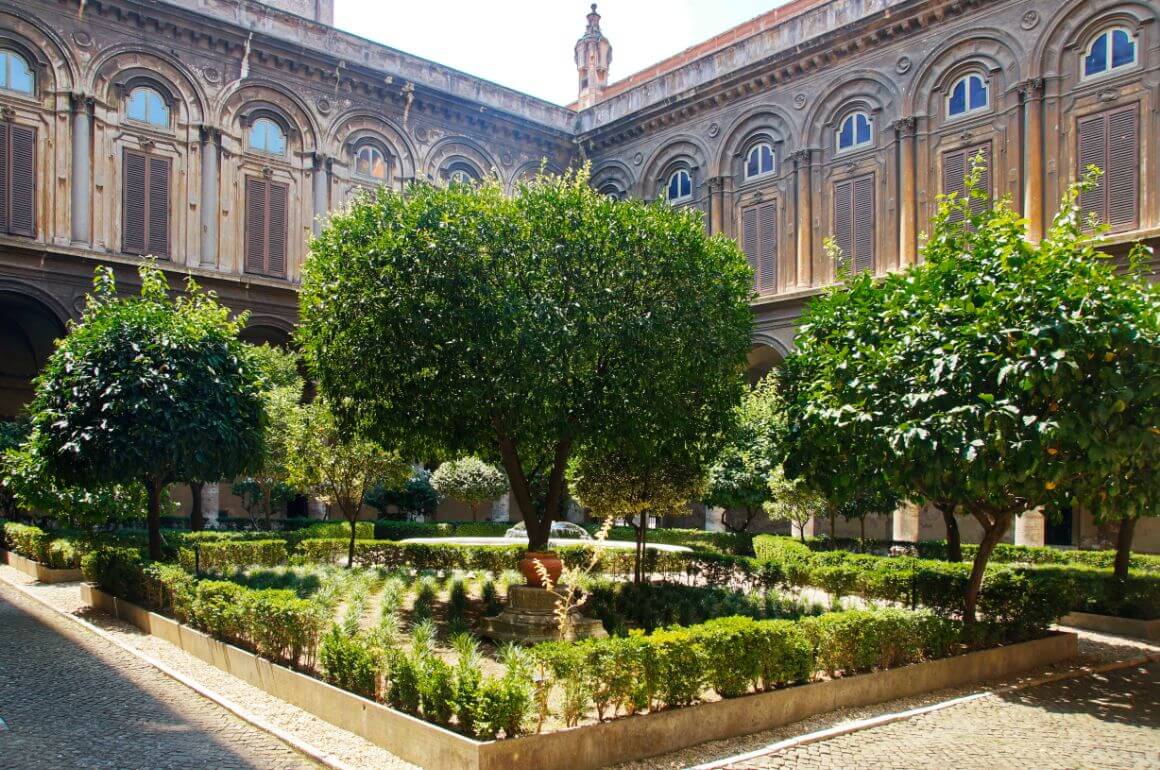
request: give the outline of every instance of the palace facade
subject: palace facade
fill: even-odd
[[[983,182],[990,195],[1009,197],[1028,220],[1032,238],[1041,235],[1065,188],[1091,163],[1105,170],[1099,188],[1084,195],[1083,206],[1109,225],[1108,249],[1121,253],[1135,240],[1160,242],[1160,6],[1153,0],[796,0],[620,81],[608,79],[613,50],[594,7],[575,49],[579,96],[571,106],[555,105],[333,28],[333,0],[23,0],[0,3],[0,417],[16,415],[31,393],[31,381],[70,319],[78,317],[96,265],[111,265],[129,288],[142,255],[154,254],[176,282],[189,273],[233,308],[250,310],[249,339],[285,343],[296,319],[296,288],[309,237],[326,213],[363,188],[385,185],[400,190],[412,180],[496,179],[509,188],[525,176],[589,161],[594,187],[611,195],[665,200],[702,211],[708,231],[737,237],[755,270],[753,377],[776,365],[791,347],[801,305],[834,278],[822,241],[832,235],[855,270],[890,271],[914,263],[938,194],[960,189],[973,156],[988,160]]]

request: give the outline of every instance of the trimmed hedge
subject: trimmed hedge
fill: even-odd
[[[194,571],[195,567],[204,572],[221,574],[252,566],[270,567],[283,565],[287,562],[289,554],[286,541],[279,539],[200,541],[191,547],[184,547],[179,550],[179,564],[188,571]]]
[[[1138,618],[1160,617],[1160,575],[1133,570],[1125,582],[1117,581],[1111,571],[1071,565],[988,564],[979,602],[979,618],[1004,637],[1015,639],[1037,635],[1069,611],[1076,610]],[[922,605],[945,617],[960,616],[971,567],[970,562],[955,563],[904,557],[887,557],[841,551],[814,551],[789,537],[761,536],[755,538],[756,557],[786,584],[821,587],[836,596],[851,595],[896,602],[913,607]]]
[[[381,519],[373,522],[373,539],[395,541],[419,537],[444,537],[451,536],[455,529],[454,525],[447,523],[400,521]]]
[[[79,567],[81,555],[92,546],[82,538],[62,537],[53,533],[46,532],[39,527],[12,522],[4,522],[0,530],[0,546],[15,553],[54,569],[74,569]]]

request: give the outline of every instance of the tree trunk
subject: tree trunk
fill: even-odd
[[[831,542],[836,541],[836,513],[832,508],[829,512],[829,531]]]
[[[563,438],[558,441],[555,448],[553,465],[549,481],[547,494],[542,511],[537,509],[531,493],[531,487],[524,472],[517,447],[505,430],[502,421],[497,415],[492,415],[492,421],[500,451],[501,460],[508,477],[512,494],[521,510],[528,534],[530,551],[547,550],[552,522],[560,504],[564,487],[565,471],[571,448],[571,439]]]
[[[953,508],[947,508],[940,506],[939,509],[942,514],[946,530],[947,548],[946,556],[948,561],[953,562],[961,562],[962,558],[961,539],[958,524],[953,512]]]
[[[976,621],[976,609],[985,571],[989,558],[995,547],[1006,533],[1012,520],[1012,514],[1003,513],[996,517],[994,523],[984,524],[984,533],[974,560],[964,601],[963,623],[965,627],[973,627]],[[979,517],[981,524],[986,517]]]
[[[190,516],[190,531],[201,531],[204,527],[204,514],[201,496],[204,484],[203,482],[190,482],[189,486],[190,488],[192,500]]]
[[[263,508],[266,528],[267,532],[272,530],[272,497],[273,489],[264,487],[262,492],[263,498]]]
[[[862,551],[865,552],[866,548],[866,534],[865,530],[866,524],[866,518],[867,517],[863,516],[859,518],[860,524],[860,536]]]
[[[148,553],[151,560],[158,561],[162,560],[162,543],[160,527],[160,518],[161,496],[164,486],[163,482],[159,478],[145,477],[144,482],[147,493],[147,515]]]
[[[354,517],[348,516],[347,518],[350,525],[350,536],[348,550],[348,562],[347,567],[348,569],[352,568],[355,549],[355,542],[357,519],[357,508]]]
[[[1125,580],[1128,576],[1132,542],[1137,519],[1126,516],[1121,518],[1117,541],[1117,546],[1114,564],[1114,576],[1120,580]]]

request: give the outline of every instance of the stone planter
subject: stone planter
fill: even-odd
[[[1149,640],[1160,640],[1160,619],[1144,620],[1081,612],[1073,612],[1063,617],[1060,621],[1061,625],[1110,634]]]
[[[271,662],[84,584],[81,591],[85,601],[181,648],[200,659],[341,728],[349,730],[411,762],[432,770],[509,770],[514,767],[529,768],[567,767],[571,770],[589,770],[663,754],[708,741],[759,732],[837,709],[869,705],[941,689],[1002,678],[1076,656],[1076,635],[1056,632],[1045,638],[879,672],[848,677],[588,725],[555,732],[498,741],[477,741],[396,711]]]
[[[510,641],[531,644],[559,639],[560,625],[557,610],[558,595],[545,589],[529,586],[512,586],[508,593],[508,605],[498,616],[482,618],[480,634],[496,641]],[[565,639],[569,641],[582,638],[608,636],[600,620],[583,617],[576,607],[569,612],[570,620]]]
[[[0,551],[0,559],[5,563],[42,583],[80,582],[83,578],[80,568],[50,568],[39,562],[27,558],[19,554],[8,551]]]

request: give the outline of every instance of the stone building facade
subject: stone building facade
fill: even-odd
[[[988,193],[1009,197],[1027,218],[1033,238],[1041,234],[1064,189],[1091,162],[1109,172],[1083,203],[1113,225],[1108,248],[1123,251],[1133,240],[1160,241],[1160,6],[1153,0],[796,0],[625,79],[608,82],[613,49],[594,6],[574,52],[578,75],[578,102],[560,107],[333,28],[333,0],[86,0],[0,0],[0,417],[16,414],[31,393],[30,382],[69,320],[77,317],[95,266],[112,265],[128,288],[142,254],[155,254],[174,279],[190,273],[234,308],[250,310],[249,339],[285,342],[296,319],[296,284],[309,237],[324,215],[364,186],[404,187],[410,180],[495,177],[509,187],[544,164],[552,171],[588,160],[596,188],[619,197],[661,198],[702,211],[708,231],[738,238],[755,269],[753,377],[776,365],[792,346],[795,321],[804,302],[834,279],[822,240],[833,235],[853,268],[884,272],[914,263],[938,193],[959,189],[971,156],[986,156]]]

